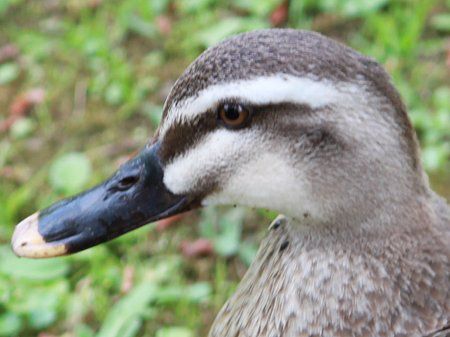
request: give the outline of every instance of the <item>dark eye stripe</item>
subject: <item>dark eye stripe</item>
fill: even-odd
[[[185,122],[181,122],[171,125],[164,135],[164,139],[160,139],[161,143],[160,156],[162,163],[167,164],[176,157],[186,152],[188,149],[193,147],[205,137],[208,133],[221,126],[217,123],[217,111],[209,110],[191,121]],[[295,113],[304,114],[314,112],[309,106],[291,103],[273,103],[275,104],[254,105],[247,108],[252,109],[252,121],[250,127],[255,126],[260,126],[268,129],[272,128],[277,119],[281,118],[284,113]],[[234,132],[238,130],[233,130],[229,132]]]
[[[208,112],[201,115],[197,118],[189,122],[174,123],[167,131],[164,136],[159,154],[162,162],[167,163],[171,161],[175,157],[183,153],[200,141],[203,137],[216,128],[217,121],[216,120],[215,114]]]

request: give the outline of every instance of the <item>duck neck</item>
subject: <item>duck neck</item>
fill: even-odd
[[[389,238],[403,235],[419,237],[422,230],[426,230],[434,221],[434,193],[427,189],[427,193],[407,193],[397,194],[393,193],[385,198],[373,199],[360,200],[358,204],[346,209],[334,209],[330,216],[325,218],[317,218],[307,212],[287,217],[292,238],[297,240],[302,248],[309,247],[329,249],[334,246],[338,248],[355,249],[362,246],[365,252],[369,249],[377,250],[391,244]]]
[[[420,239],[423,231],[428,230],[431,219],[431,213],[426,202],[419,200],[411,200],[406,203],[387,205],[382,208],[374,209],[369,213],[361,213],[359,217],[354,214],[352,217],[336,214],[334,218],[326,221],[313,219],[306,214],[300,219],[286,216],[285,234],[299,253],[311,250],[327,252],[347,252],[352,255],[375,255],[389,247],[395,246],[393,253],[401,255],[405,249],[408,249],[407,244]],[[403,242],[399,246],[398,242]]]
[[[421,312],[413,319],[408,310],[431,293],[433,287],[445,287],[448,281],[440,271],[447,261],[430,266],[426,263],[428,251],[439,246],[427,228],[418,226],[421,220],[410,222],[413,217],[426,217],[427,211],[420,201],[413,210],[394,213],[392,217],[368,219],[357,228],[354,224],[312,223],[311,219],[296,219],[279,216],[271,225],[267,236],[263,241],[256,257],[236,291],[219,313],[210,332],[210,337],[253,336],[267,337],[272,336],[341,336],[392,335],[392,331],[412,336],[411,331],[425,331]],[[446,293],[436,295],[442,308],[445,304]],[[411,288],[422,290],[403,297],[402,292]],[[390,318],[395,311],[396,321]],[[424,244],[429,247],[421,251]]]

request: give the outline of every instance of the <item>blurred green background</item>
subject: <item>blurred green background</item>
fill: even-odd
[[[134,336],[181,337],[205,335],[216,313],[242,277],[273,214],[262,210],[249,211],[239,208],[204,209],[176,219],[147,226],[114,241],[71,257],[40,261],[17,259],[10,253],[9,242],[13,227],[20,219],[60,198],[73,194],[102,180],[145,144],[158,125],[164,100],[171,86],[182,71],[203,49],[234,33],[265,27],[283,26],[316,30],[343,42],[381,62],[392,76],[408,107],[423,149],[423,160],[435,190],[450,198],[450,1],[421,0],[291,0],[127,0],[121,1],[81,0],[0,0],[0,336],[130,337]]]

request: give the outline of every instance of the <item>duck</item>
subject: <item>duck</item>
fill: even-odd
[[[234,293],[219,312],[210,330],[209,337],[392,336],[450,336],[450,206],[431,189],[421,163],[417,137],[408,117],[406,107],[383,67],[374,60],[342,44],[315,32],[290,29],[267,29],[243,33],[227,39],[203,52],[184,72],[174,84],[164,104],[162,120],[156,133],[139,154],[121,166],[109,179],[85,192],[57,203],[28,217],[16,226],[12,239],[12,249],[18,256],[32,258],[51,257],[74,253],[107,241],[148,223],[196,208],[214,205],[240,205],[273,210],[281,214],[271,224],[254,260]]]

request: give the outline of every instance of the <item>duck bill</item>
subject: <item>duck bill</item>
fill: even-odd
[[[74,253],[105,242],[146,224],[193,208],[195,203],[186,196],[182,195],[176,195],[167,190],[163,182],[163,170],[158,155],[158,142],[152,146],[143,150],[140,154],[123,165],[111,178],[99,185],[83,193],[71,198],[63,200],[40,212],[35,213],[17,225],[12,240],[12,246],[15,254],[22,257],[39,258],[58,256]]]

